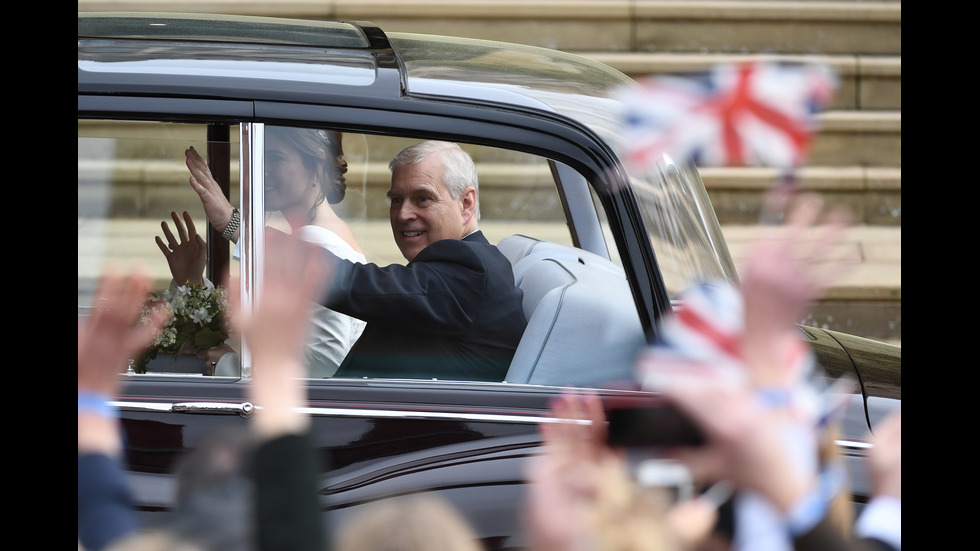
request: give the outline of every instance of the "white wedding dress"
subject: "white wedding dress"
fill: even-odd
[[[320,305],[313,305],[311,331],[307,338],[306,357],[310,378],[321,378],[333,376],[355,341],[359,338],[366,324],[362,320],[331,310]],[[339,257],[358,263],[366,263],[366,258],[338,235],[334,232],[318,226],[308,225],[298,228],[296,235],[305,241],[318,245],[330,251]],[[239,354],[228,353],[221,357],[215,368],[214,376],[239,377]],[[237,260],[240,256],[237,243],[232,256]],[[237,347],[237,343],[228,343],[233,347]]]

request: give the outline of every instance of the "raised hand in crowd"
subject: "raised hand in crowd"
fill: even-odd
[[[786,400],[815,392],[809,379],[814,368],[811,353],[795,327],[811,303],[828,284],[847,269],[853,258],[841,252],[840,241],[849,218],[845,210],[836,209],[824,214],[822,201],[812,195],[802,195],[779,204],[790,207],[784,226],[771,228],[770,232],[753,244],[740,271],[741,285],[706,289],[697,285],[690,289],[678,315],[670,316],[661,323],[661,340],[638,359],[637,370],[649,390],[667,391],[677,387],[696,387],[695,391],[708,392],[703,387],[719,387],[717,391],[754,400],[765,393],[781,395]],[[818,411],[802,412],[809,422],[817,423]],[[678,357],[689,359],[680,369],[673,362]],[[701,322],[692,324],[683,321],[695,315]],[[702,454],[705,460],[720,457],[716,454]],[[718,365],[730,366],[722,377]],[[701,342],[706,346],[692,347],[691,342]],[[811,426],[805,433],[812,434],[816,429]]]
[[[756,386],[791,384],[800,374],[786,370],[804,346],[794,325],[804,317],[807,309],[825,288],[852,268],[857,257],[841,243],[843,232],[851,221],[851,212],[842,206],[825,211],[823,202],[818,196],[811,194],[788,196],[778,190],[767,196],[766,209],[789,208],[784,225],[768,226],[752,246],[739,271],[742,299],[744,306],[744,329],[741,336],[741,356]]]
[[[663,488],[641,486],[631,473],[623,450],[608,447],[606,418],[601,400],[596,394],[562,394],[552,405],[552,422],[542,423],[540,428],[544,441],[544,451],[530,460],[527,475],[526,520],[530,551],[573,551],[577,549],[602,549],[624,551],[676,551],[693,549],[708,536],[717,518],[716,505],[707,499],[697,498],[674,504],[670,503],[669,496]]]
[[[322,470],[309,432],[310,418],[300,410],[307,405],[304,377],[304,338],[310,322],[309,311],[330,270],[310,249],[317,247],[287,235],[268,251],[254,314],[244,315],[238,301],[237,282],[232,282],[231,317],[248,338],[253,356],[253,378],[247,393],[257,408],[250,425],[259,439],[251,462],[254,487],[254,522],[241,518],[230,521],[255,525],[255,549],[262,551],[320,551],[329,548],[320,505],[318,476]],[[89,320],[79,319],[79,544],[90,550],[100,550],[116,543],[134,548],[147,544],[140,535],[174,541],[175,534],[168,531],[142,532],[118,457],[122,449],[119,423],[108,402],[116,396],[127,361],[148,345],[166,322],[164,311],[156,314],[143,325],[138,320],[148,291],[147,278],[139,274],[122,277],[108,271],[99,285],[98,306]]]
[[[232,317],[238,320],[238,328],[247,340],[252,354],[253,373],[249,392],[254,403],[262,406],[253,416],[253,426],[260,436],[272,437],[287,433],[302,433],[309,428],[309,417],[299,413],[293,408],[306,406],[306,387],[302,379],[306,372],[303,352],[305,339],[310,323],[309,313],[330,273],[330,267],[321,256],[313,253],[317,246],[270,229],[270,239],[274,239],[275,246],[267,248],[258,303],[252,315],[242,316],[237,305],[239,294],[233,283],[230,294]]]
[[[148,276],[138,270],[123,276],[110,267],[100,281],[96,293],[96,304],[90,317],[78,317],[79,451],[93,444],[95,451],[115,453],[119,451],[120,440],[114,417],[105,415],[106,402],[116,398],[123,382],[118,375],[126,371],[128,360],[139,356],[153,341],[157,333],[168,322],[165,311],[154,310],[142,325],[139,320],[148,293],[150,281]],[[82,429],[82,422],[108,423],[112,429],[108,432],[101,431],[91,433]],[[86,440],[90,436],[97,436],[91,441]],[[109,438],[110,442],[102,441],[103,437]]]
[[[872,439],[872,448],[869,453],[872,488],[873,494],[877,496],[887,496],[901,500],[901,408],[890,414],[879,424]]]
[[[827,545],[863,547],[869,540],[849,540],[850,516],[831,515],[831,506],[843,503],[845,477],[839,458],[824,452],[833,445],[833,412],[837,406],[834,388],[817,388],[812,354],[794,327],[817,294],[853,260],[838,245],[848,218],[839,210],[823,215],[822,202],[810,195],[794,197],[784,225],[754,245],[741,271],[741,288],[706,292],[687,303],[691,307],[701,307],[700,320],[724,319],[729,312],[714,312],[704,306],[722,302],[703,299],[728,291],[737,299],[724,304],[741,304],[743,319],[728,325],[718,323],[710,330],[668,327],[669,331],[684,332],[682,340],[671,334],[664,337],[669,354],[657,353],[657,347],[639,361],[642,372],[661,376],[645,377],[649,389],[659,391],[686,412],[707,434],[709,443],[702,447],[661,451],[689,465],[697,480],[731,480],[741,492],[755,492],[736,503],[736,513],[742,505],[742,529],[752,526],[753,537],[742,540],[740,548],[752,548],[782,540],[798,549],[821,549]],[[715,357],[737,367],[743,377],[715,377],[712,369],[690,370],[682,376],[662,368],[658,360],[685,354],[694,358],[699,352],[683,349],[677,342],[693,342],[690,335],[699,333],[717,348]],[[896,528],[900,547],[900,508],[887,512],[884,531],[878,530],[875,542],[892,541]],[[764,502],[751,498],[762,495]]]
[[[121,468],[123,441],[118,419],[110,402],[118,396],[123,383],[120,374],[126,370],[129,359],[138,357],[154,339],[156,334],[168,321],[163,310],[154,311],[142,324],[139,320],[149,287],[149,277],[139,270],[123,276],[110,267],[105,273],[97,286],[95,305],[89,317],[78,317],[78,544],[90,550],[99,550],[136,530],[139,524]]]
[[[239,329],[246,338],[252,354],[253,376],[248,393],[257,410],[250,423],[259,440],[253,463],[255,498],[257,549],[264,551],[322,551],[327,545],[327,531],[321,513],[319,476],[322,470],[310,432],[311,419],[302,409],[308,405],[305,381],[304,343],[310,324],[310,312],[318,293],[330,275],[330,268],[322,258],[313,252],[317,247],[298,238],[280,234],[276,246],[267,248],[256,308],[251,315],[243,315],[237,300],[237,285],[231,283],[231,308]]]
[[[766,497],[786,519],[788,532],[797,550],[836,549],[900,549],[901,411],[892,413],[875,436],[870,456],[870,472],[873,496],[857,521],[856,539],[848,541],[847,530],[829,526],[826,518],[834,493],[817,470],[802,468],[785,436],[787,429],[793,430],[791,417],[782,410],[764,405],[751,390],[730,385],[679,385],[665,390],[664,394],[705,430],[710,444],[698,449],[672,450],[667,454],[689,465],[712,465],[712,476],[726,478],[743,490],[753,490]],[[876,514],[873,506],[880,497],[893,499],[885,513]],[[869,513],[877,517],[871,521],[865,518]]]
[[[592,505],[596,498],[595,472],[602,464],[611,463],[620,466],[622,460],[604,446],[605,433],[604,418],[598,398],[591,395],[570,395],[556,398],[552,404],[552,415],[554,422],[541,424],[539,428],[544,442],[544,450],[530,461],[527,473],[529,483],[526,501],[526,521],[530,548],[535,551],[559,551],[573,549],[576,542],[594,540],[587,525]]]

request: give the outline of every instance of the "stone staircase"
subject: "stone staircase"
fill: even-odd
[[[830,203],[843,203],[852,208],[859,226],[886,229],[893,238],[888,250],[896,270],[879,290],[868,284],[869,293],[848,293],[847,305],[854,311],[870,306],[888,329],[868,336],[900,341],[901,327],[900,243],[901,213],[901,2],[897,0],[776,0],[332,0],[78,0],[78,10],[209,12],[322,19],[373,21],[387,31],[454,35],[519,43],[569,51],[606,63],[633,77],[707,69],[715,64],[760,58],[829,64],[837,73],[840,85],[831,108],[819,116],[820,130],[813,141],[808,164],[795,173],[802,188],[820,193]],[[738,167],[704,167],[700,171],[722,226],[751,226],[757,222],[760,201],[765,191],[780,175],[775,169]]]
[[[847,203],[856,214],[858,224],[901,226],[901,3],[896,0],[873,1],[851,0],[750,1],[732,0],[435,0],[141,0],[79,0],[78,10],[218,12],[268,16],[374,21],[387,31],[445,34],[506,41],[571,51],[604,62],[635,78],[647,75],[704,70],[718,63],[748,60],[761,56],[786,61],[825,63],[838,73],[840,86],[832,106],[819,117],[821,129],[813,142],[808,165],[795,173],[802,187],[822,194],[830,202]],[[759,198],[779,175],[775,170],[761,168],[705,167],[701,173],[722,224],[753,224],[758,218]]]

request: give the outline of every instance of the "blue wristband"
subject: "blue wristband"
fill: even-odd
[[[118,418],[118,409],[110,404],[111,397],[106,394],[88,391],[78,391],[78,413],[93,413],[108,418]]]
[[[789,408],[797,401],[796,394],[797,390],[790,387],[761,387],[756,392],[756,397],[760,404],[767,409],[782,408]]]

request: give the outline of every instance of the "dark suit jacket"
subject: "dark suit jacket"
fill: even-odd
[[[134,498],[126,480],[122,459],[94,453],[78,454],[78,541],[88,550],[99,551],[121,538],[137,531],[141,525],[135,506]]]
[[[323,469],[310,433],[298,434],[285,434],[263,442],[256,450],[252,464],[255,493],[255,509],[256,551],[322,551],[329,548],[328,528],[321,513],[320,488],[319,476]]]
[[[256,539],[254,549],[261,551],[321,551],[328,548],[328,528],[322,520],[318,476],[323,470],[310,433],[282,435],[263,442],[257,447],[252,463],[253,478],[255,486],[255,518],[230,518],[231,522],[254,524]],[[78,541],[88,550],[99,551],[125,537],[137,533],[142,527],[131,490],[126,480],[122,460],[101,454],[78,454]],[[163,526],[164,531],[179,533],[179,525],[172,524]],[[209,542],[191,536],[189,541],[204,545]],[[193,514],[178,510],[177,514]]]
[[[502,381],[526,327],[522,303],[524,294],[515,284],[510,261],[478,231],[461,240],[441,240],[426,247],[407,265],[358,264],[338,258],[324,249],[322,254],[331,256],[335,266],[332,287],[322,305],[368,322],[366,328],[336,373],[337,377],[391,377]]]

